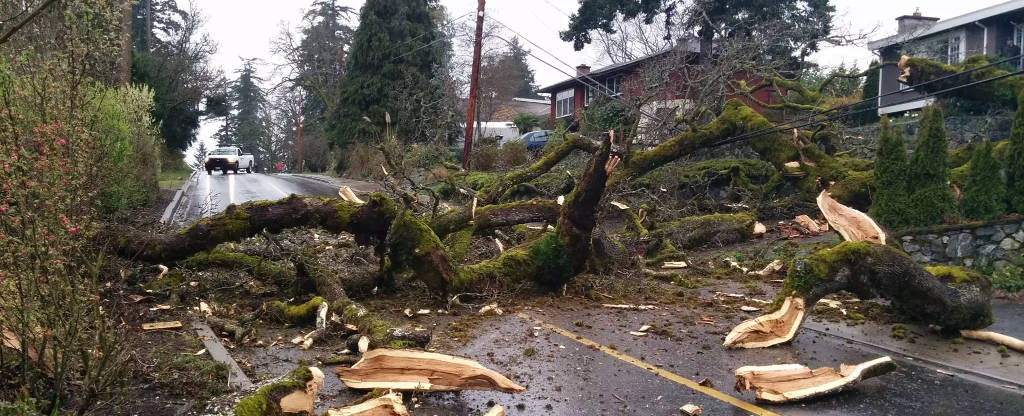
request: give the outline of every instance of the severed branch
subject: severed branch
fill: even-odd
[[[57,0],[47,0],[30,14],[10,29],[0,35],[0,45],[5,43],[17,32],[23,28],[53,4],[57,2]]]

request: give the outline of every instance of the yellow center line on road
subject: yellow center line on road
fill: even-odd
[[[550,330],[579,343],[596,349],[612,357],[648,371],[656,375],[669,380],[746,411],[759,416],[782,416],[776,413],[708,387],[703,386],[689,379],[657,367],[633,357],[612,349],[560,327],[548,323],[521,312],[516,315],[527,321]]]

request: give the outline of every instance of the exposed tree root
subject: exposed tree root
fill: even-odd
[[[1017,351],[1024,352],[1024,341],[1010,336],[989,331],[961,330],[960,333],[961,337],[969,339],[984,341],[1004,346]]]

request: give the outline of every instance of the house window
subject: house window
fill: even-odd
[[[555,117],[562,117],[572,115],[574,110],[574,89],[569,89],[556,93],[556,100]]]
[[[611,96],[617,96],[621,94],[622,76],[614,76],[604,80],[604,92],[608,93]]]
[[[954,34],[948,39],[947,60],[947,64],[956,64],[960,62],[963,58],[961,55],[963,50],[962,45],[963,38],[962,34]]]

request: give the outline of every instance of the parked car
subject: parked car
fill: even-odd
[[[527,150],[535,150],[543,148],[546,144],[553,132],[550,130],[537,130],[539,131],[534,131],[523,134],[519,139],[525,143]]]
[[[230,170],[237,174],[240,169],[248,173],[252,173],[254,166],[254,162],[253,155],[249,153],[244,153],[237,147],[223,147],[215,149],[206,155],[204,166],[209,176],[215,168],[221,170],[225,175]]]

